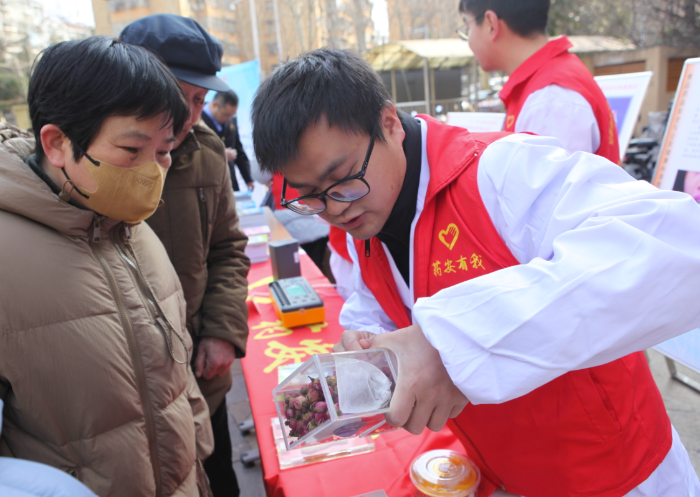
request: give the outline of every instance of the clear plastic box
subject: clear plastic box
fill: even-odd
[[[389,410],[389,401],[396,385],[397,373],[388,351],[384,349],[370,349],[363,351],[314,355],[299,367],[273,390],[273,397],[287,450],[355,437],[364,437],[397,430],[386,423],[385,415]],[[363,405],[372,405],[374,409],[358,410]],[[340,407],[346,408],[344,413]]]
[[[285,444],[279,419],[276,417],[271,419],[274,440],[277,450],[279,464],[281,470],[318,463],[341,458],[373,452],[375,448],[374,440],[370,437],[344,439],[322,444],[290,450],[286,450]]]

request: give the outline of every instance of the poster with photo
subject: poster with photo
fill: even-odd
[[[687,184],[690,189],[696,172],[700,172],[700,58],[686,60],[669,118],[652,184],[660,188],[668,190],[679,189],[681,184],[684,192]]]
[[[607,99],[614,116],[616,127],[618,130],[618,134],[624,123],[629,110],[632,99],[633,98],[628,96],[626,97],[611,97]]]
[[[662,145],[653,182],[658,188],[685,192],[692,196],[696,201],[700,201],[700,58],[686,60]],[[700,373],[700,328],[653,347],[666,356]]]
[[[653,73],[650,71],[645,72],[604,76],[599,76],[595,79],[607,99],[613,114],[618,132],[618,139],[620,147],[620,157],[623,157],[630,141]]]
[[[673,190],[686,193],[690,195],[698,202],[700,202],[700,172],[696,171],[692,171],[678,170],[674,183]]]

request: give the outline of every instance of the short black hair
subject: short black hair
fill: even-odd
[[[379,124],[382,109],[391,102],[391,97],[379,76],[358,53],[346,50],[318,49],[304,54],[279,66],[269,78],[259,87],[253,103],[252,114],[254,148],[261,170],[276,173],[297,156],[300,137],[306,129],[324,116],[330,126],[338,126],[345,131],[356,134],[375,134],[375,139],[384,143],[385,139]]]
[[[459,7],[459,12],[472,14],[479,26],[483,21],[486,11],[491,10],[515,33],[520,36],[526,38],[536,34],[546,33],[549,11],[551,0],[460,0]]]
[[[217,102],[218,105],[222,107],[226,105],[238,106],[239,102],[239,99],[237,95],[233,90],[231,90],[224,92],[217,92],[213,100]]]
[[[40,137],[41,128],[47,124],[57,125],[74,143],[73,148],[75,160],[79,160],[82,153],[76,145],[86,151],[99,133],[104,120],[112,116],[135,116],[139,119],[151,118],[163,114],[166,118],[164,125],[172,124],[174,135],[178,134],[189,117],[189,109],[180,85],[164,64],[148,51],[140,47],[122,43],[115,39],[104,36],[96,36],[81,40],[60,42],[49,47],[40,54],[29,83],[28,100],[31,122],[36,141],[36,152],[38,159],[44,155]]]

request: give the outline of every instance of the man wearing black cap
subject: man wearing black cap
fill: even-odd
[[[171,152],[172,165],[166,178],[162,196],[165,205],[146,221],[161,239],[182,283],[187,303],[187,326],[195,343],[192,366],[210,410],[215,442],[214,452],[204,464],[215,496],[237,496],[239,492],[231,459],[231,449],[224,398],[231,385],[231,366],[235,358],[244,356],[248,332],[247,321],[247,275],[250,263],[244,252],[247,238],[239,226],[231,180],[223,143],[216,134],[200,121],[205,96],[209,90],[229,92],[229,87],[215,75],[221,68],[222,46],[194,20],[169,14],[159,14],[143,18],[128,25],[119,36],[121,41],[147,48],[160,57],[179,81],[190,109],[190,117],[179,136],[179,146]]]

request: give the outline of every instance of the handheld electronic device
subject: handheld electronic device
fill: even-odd
[[[323,301],[304,277],[294,277],[273,281],[269,286],[273,308],[285,327],[289,328],[325,322],[325,310]]]

